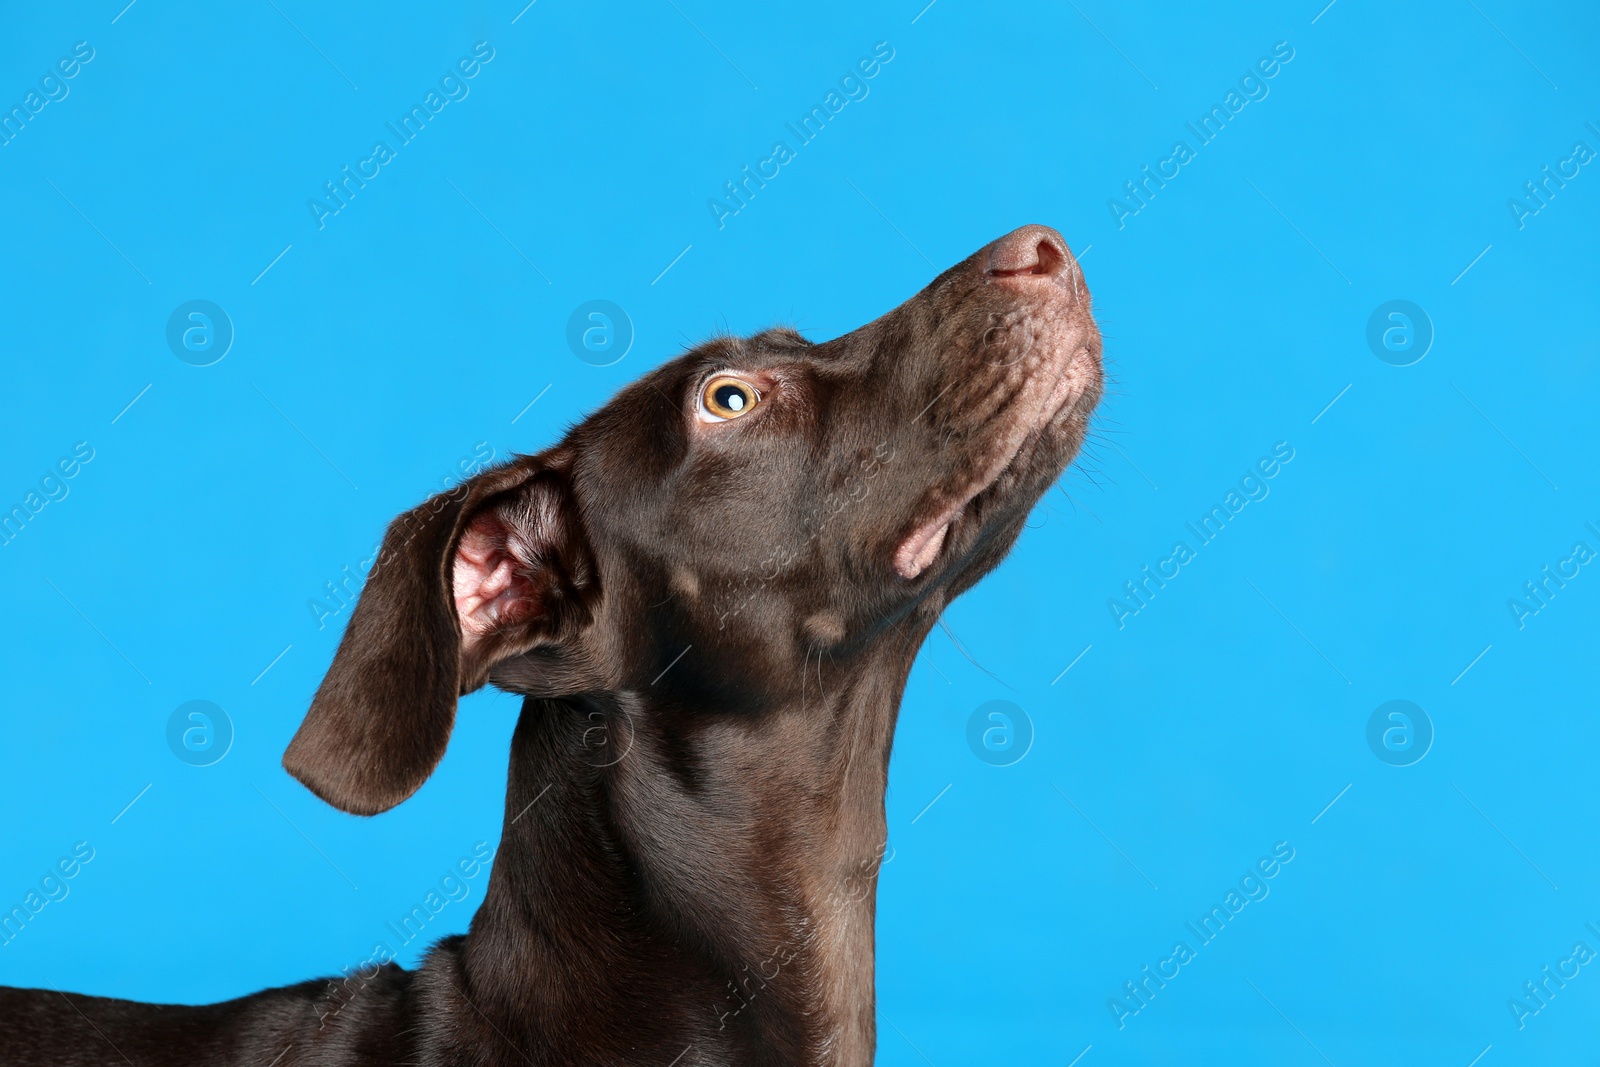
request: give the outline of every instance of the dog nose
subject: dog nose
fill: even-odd
[[[1047,226],[1032,224],[1020,228],[994,242],[989,251],[987,272],[991,277],[1054,276],[1062,274],[1068,261],[1066,243],[1057,231]]]

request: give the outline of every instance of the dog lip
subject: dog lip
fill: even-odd
[[[894,564],[897,574],[906,579],[914,579],[929,567],[942,548],[950,526],[956,516],[970,501],[968,497],[955,506],[946,510],[940,517],[920,527],[896,549]]]
[[[1072,378],[1066,373],[1077,360],[1080,353],[1075,351],[1061,369],[1062,374],[1047,398],[1033,424],[994,465],[988,477],[977,479],[957,501],[936,513],[935,517],[917,526],[896,548],[893,561],[896,572],[906,580],[915,579],[929,569],[945,545],[952,526],[978,497],[995,486],[1027,445],[1038,438],[1057,418],[1073,397]]]

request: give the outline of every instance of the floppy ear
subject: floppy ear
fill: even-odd
[[[483,473],[392,521],[331,665],[283,759],[286,770],[324,800],[346,812],[371,815],[391,808],[415,793],[441,760],[452,729],[458,696],[482,686],[496,662],[539,645],[567,641],[589,622],[598,580],[564,473],[531,457]]]

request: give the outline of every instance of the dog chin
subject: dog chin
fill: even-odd
[[[1059,476],[1077,452],[1086,430],[1087,416],[1097,401],[1103,384],[1098,357],[1080,335],[1071,338],[1071,355],[1061,364],[1057,381],[1038,409],[1029,430],[991,466],[992,474],[975,482],[969,489],[912,530],[899,544],[892,555],[895,572],[904,580],[913,580],[927,572],[947,545],[965,537],[951,538],[952,526],[966,526],[976,512],[988,512],[999,499],[1017,493],[1036,496],[1045,484]]]

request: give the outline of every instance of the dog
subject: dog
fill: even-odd
[[[1080,450],[1102,389],[1101,342],[1080,267],[1056,230],[1032,224],[989,244],[882,318],[830,342],[811,343],[789,328],[710,340],[643,376],[549,449],[485,471],[394,520],[329,669],[283,759],[288,772],[336,809],[367,816],[395,807],[419,789],[444,755],[460,696],[489,683],[525,698],[512,742],[503,835],[484,900],[466,934],[437,941],[416,971],[376,962],[340,982],[311,981],[208,1006],[160,1006],[46,990],[0,989],[0,1063],[7,1065],[579,1065],[865,1065],[875,1056],[874,925],[877,874],[886,841],[885,788],[894,727],[914,656],[946,605],[1003,560],[1036,502]]]

